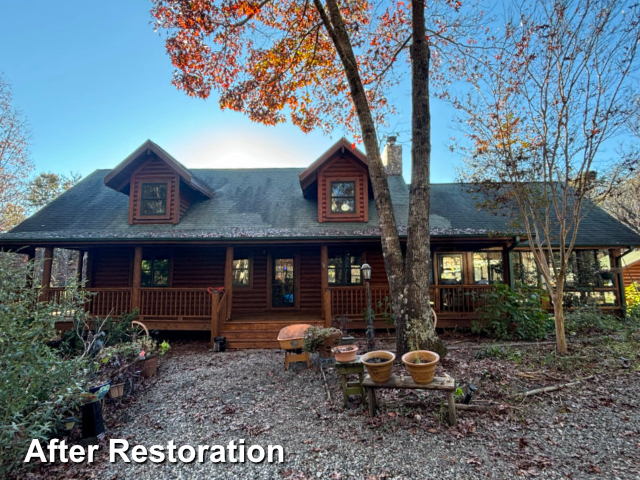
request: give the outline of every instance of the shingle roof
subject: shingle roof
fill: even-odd
[[[183,240],[244,238],[249,239],[272,238],[308,238],[323,237],[356,238],[379,237],[379,220],[373,199],[369,200],[369,221],[365,223],[317,223],[317,200],[303,198],[298,175],[305,169],[293,168],[266,169],[192,169],[193,174],[216,193],[213,198],[196,200],[189,208],[178,224],[128,225],[129,196],[106,187],[103,180],[110,170],[97,170],[86,178],[8,233],[0,236],[0,244],[31,243],[54,240],[69,241],[128,240],[141,239]],[[432,184],[431,231],[433,236],[512,235],[517,233],[511,225],[511,219],[478,209],[476,195],[469,192],[468,186],[459,184]],[[582,223],[577,246],[640,246],[640,237],[598,208],[592,208]],[[408,215],[408,187],[401,176],[389,176],[389,183],[400,234],[406,234],[406,223]]]

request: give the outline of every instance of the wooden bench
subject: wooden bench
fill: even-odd
[[[366,375],[362,384],[367,393],[370,416],[375,416],[377,407],[377,403],[375,389],[402,389],[425,390],[437,390],[444,391],[447,399],[449,415],[449,421],[452,426],[457,425],[457,419],[455,403],[455,392],[456,388],[455,379],[448,377],[435,377],[432,383],[426,384],[418,384],[414,382],[410,376],[392,376],[387,382],[381,383],[377,383],[372,381],[369,375]]]

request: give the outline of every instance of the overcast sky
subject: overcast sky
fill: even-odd
[[[111,0],[104,2],[69,0],[58,2],[47,0],[0,0],[0,69],[13,88],[14,103],[28,119],[31,127],[32,155],[37,171],[76,172],[86,175],[98,168],[112,168],[147,139],[152,139],[189,168],[232,168],[245,167],[308,166],[345,133],[340,126],[329,137],[320,133],[304,134],[290,124],[268,127],[252,123],[241,114],[220,110],[215,97],[205,101],[188,97],[171,85],[172,69],[162,38],[150,25],[150,2],[143,0]],[[447,150],[451,124],[450,110],[436,104],[431,112],[434,119],[432,173],[433,182],[450,182],[455,180],[456,157]],[[406,106],[404,115],[390,129],[408,131],[410,114],[406,94],[401,92],[395,103]],[[401,134],[399,140],[404,146],[404,176],[408,180],[410,175],[409,134]]]

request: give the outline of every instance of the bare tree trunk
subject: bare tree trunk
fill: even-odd
[[[380,221],[381,241],[386,270],[388,278],[397,331],[404,331],[405,327],[400,314],[403,292],[403,259],[386,173],[381,159],[375,125],[360,76],[355,55],[352,49],[348,33],[344,25],[336,0],[326,0],[328,16],[320,0],[314,0],[314,3],[343,63],[350,88],[351,97],[357,113],[361,129],[363,141],[368,160],[369,175],[371,180],[378,214]]]
[[[429,49],[426,39],[424,8],[424,0],[414,6],[414,41],[418,46],[411,52],[418,62],[413,68],[412,78],[413,100],[412,183],[410,193],[410,205],[406,267],[404,263],[385,170],[381,160],[375,125],[360,76],[355,55],[336,0],[326,0],[327,11],[319,0],[313,1],[342,61],[361,128],[380,224],[382,248],[395,318],[397,353],[402,354],[411,348],[427,348],[443,355],[447,352],[435,332],[429,302],[429,267],[430,253],[429,230],[429,213],[430,191],[429,187],[430,133],[429,93],[428,88],[429,64]]]
[[[554,290],[551,296],[554,308],[554,314],[556,335],[557,347],[557,351],[562,354],[568,353],[566,338],[564,320],[563,291],[563,287],[561,284],[557,284],[557,286]]]
[[[404,290],[405,301],[401,305],[401,323],[406,325],[406,329],[396,329],[398,355],[413,349],[426,349],[435,351],[444,357],[446,349],[436,334],[431,314],[429,288],[430,258],[430,240],[429,221],[430,199],[430,161],[431,149],[430,134],[431,128],[429,89],[429,73],[430,51],[426,36],[424,0],[413,0],[412,5],[412,34],[411,57],[412,71],[411,75],[412,87],[412,173],[410,189],[407,250],[405,263]]]

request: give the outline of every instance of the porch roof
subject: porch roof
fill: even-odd
[[[216,194],[211,198],[202,198],[193,202],[178,224],[128,225],[129,197],[104,185],[104,178],[111,170],[97,170],[61,196],[8,233],[0,235],[0,246],[62,242],[137,241],[241,240],[308,238],[333,238],[350,239],[379,238],[379,219],[373,199],[369,199],[369,221],[365,223],[318,223],[317,200],[304,198],[300,191],[299,176],[304,168],[275,168],[271,169],[192,169],[193,175]],[[510,219],[478,208],[476,194],[470,193],[467,186],[459,184],[432,184],[431,235],[440,237],[507,236],[516,235]],[[640,246],[640,237],[597,207],[589,210],[579,232],[577,246]],[[389,181],[399,233],[405,236],[408,214],[408,187],[401,176],[390,176]]]

